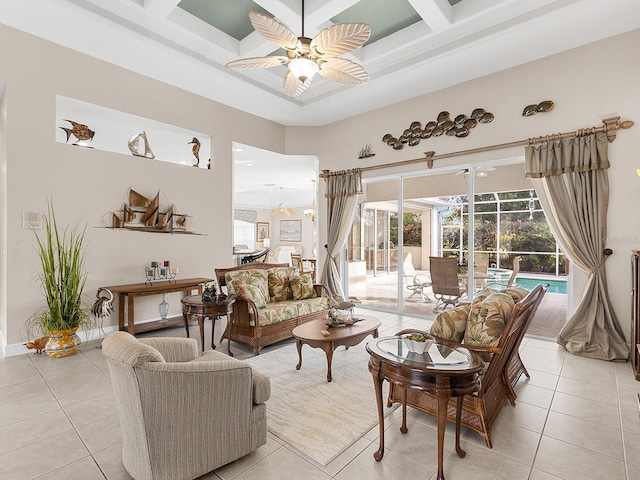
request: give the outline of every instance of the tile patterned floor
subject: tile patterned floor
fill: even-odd
[[[523,379],[517,386],[518,398],[516,408],[506,403],[495,424],[493,432],[494,447],[490,450],[474,432],[465,432],[462,439],[467,458],[458,459],[453,448],[453,436],[446,435],[444,471],[448,480],[600,480],[634,480],[640,478],[640,422],[637,399],[640,383],[635,381],[629,364],[597,361],[569,355],[553,342],[526,337],[522,346],[522,357],[531,374],[531,380]],[[121,462],[121,432],[105,359],[93,342],[82,347],[80,354],[62,360],[36,354],[0,359],[0,478],[8,480],[32,479],[67,480],[130,479]],[[269,433],[266,445],[249,455],[200,478],[210,480],[299,480],[302,471],[307,480],[435,479],[436,459],[435,419],[416,410],[409,410],[409,433],[399,433],[398,413],[394,412],[387,424],[385,456],[381,463],[374,462],[373,453],[377,448],[377,428],[370,431],[329,465],[322,467]],[[428,321],[408,316],[375,313],[383,323],[380,335],[390,335],[404,327],[427,328]],[[179,327],[151,333],[166,336],[184,336],[184,329]],[[251,353],[237,344],[231,344],[237,358],[247,358]],[[264,355],[283,344],[263,349]],[[189,330],[197,337],[197,327],[194,323]]]

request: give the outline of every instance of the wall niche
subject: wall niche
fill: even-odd
[[[55,133],[57,142],[67,144],[76,148],[93,148],[127,155],[137,160],[160,161],[193,167],[197,163],[198,168],[207,169],[211,155],[211,136],[202,133],[112,109],[63,96],[56,94],[56,116]],[[87,128],[93,132],[92,139],[79,142],[74,133],[87,134]],[[137,142],[132,142],[138,146],[139,156],[132,154],[128,144],[136,136],[141,136]],[[143,133],[155,158],[145,157],[145,146]],[[194,155],[194,139],[198,140],[199,146],[195,148],[198,152],[199,163]],[[66,129],[72,130],[68,138]]]

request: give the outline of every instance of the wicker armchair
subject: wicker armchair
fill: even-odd
[[[491,427],[502,407],[507,400],[515,405],[515,394],[513,387],[523,372],[528,376],[518,352],[521,341],[545,294],[548,286],[539,285],[514,307],[497,346],[491,347],[481,347],[455,343],[436,338],[437,341],[454,347],[463,347],[478,353],[493,353],[491,361],[487,363],[482,376],[480,389],[476,394],[464,396],[461,415],[461,424],[475,431],[484,438],[487,446],[491,448]],[[406,404],[437,417],[437,397],[427,392],[408,389],[406,393]],[[390,384],[388,404],[403,402],[403,388]],[[456,418],[456,399],[452,399],[448,405],[447,420],[454,423]],[[403,329],[402,334],[411,332]]]
[[[102,352],[106,358],[116,399],[123,436],[122,461],[129,474],[137,480],[191,480],[212,471],[245,455],[266,443],[266,401],[270,395],[270,383],[267,377],[252,369],[249,364],[231,358],[219,352],[209,351],[200,356],[196,340],[180,338],[152,338],[140,340],[125,332],[115,332],[104,339]]]

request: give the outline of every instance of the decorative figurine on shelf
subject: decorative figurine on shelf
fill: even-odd
[[[212,302],[216,301],[217,297],[217,290],[215,284],[216,283],[208,283],[204,284],[204,289],[201,295],[201,298],[203,302]]]
[[[86,147],[89,148],[95,148],[86,143],[86,141],[91,141],[96,133],[89,129],[87,125],[81,124],[70,120],[64,119],[62,120],[68,122],[72,125],[71,129],[64,127],[58,127],[66,132],[66,141],[67,143],[71,135],[77,138],[77,141],[73,143],[73,145]]]
[[[150,147],[145,130],[142,133],[131,136],[128,143],[128,147],[130,151],[134,156],[138,156],[152,159],[156,158]],[[141,139],[144,143],[144,153],[139,153],[140,141]]]
[[[192,152],[196,159],[196,163],[193,164],[194,167],[199,167],[199,155],[201,144],[199,140],[195,137],[193,137],[192,141],[187,144],[193,144],[192,151]]]

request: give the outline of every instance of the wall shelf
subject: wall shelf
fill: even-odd
[[[56,142],[71,145],[76,139],[72,136],[67,140],[66,132],[59,127],[72,128],[68,120],[86,125],[95,132],[93,140],[86,143],[95,149],[119,153],[129,156],[135,161],[161,161],[193,167],[195,160],[190,143],[195,136],[201,142],[199,168],[206,169],[211,155],[211,137],[203,133],[164,123],[63,96],[56,95]],[[155,159],[132,155],[128,147],[129,138],[145,131],[151,149],[155,155]],[[144,151],[142,142],[139,150]]]

